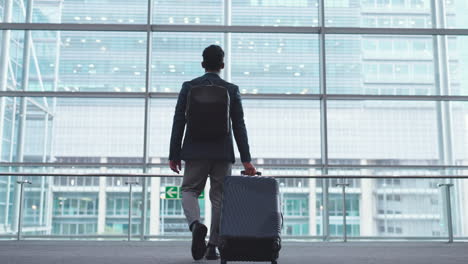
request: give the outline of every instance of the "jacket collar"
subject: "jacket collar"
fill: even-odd
[[[207,72],[202,76],[207,77],[215,78],[219,79],[220,78],[219,73],[209,72]]]

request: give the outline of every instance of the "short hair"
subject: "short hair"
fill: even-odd
[[[222,66],[224,58],[224,52],[222,48],[220,46],[216,45],[211,45],[204,49],[202,56],[203,56],[203,65],[206,70],[212,70],[210,71],[220,70]]]

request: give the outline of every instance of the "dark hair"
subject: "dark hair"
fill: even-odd
[[[215,71],[220,70],[222,66],[224,58],[224,52],[220,46],[216,45],[211,45],[204,49],[202,56],[203,56],[203,65],[206,70]]]

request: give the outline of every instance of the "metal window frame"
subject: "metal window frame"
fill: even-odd
[[[441,176],[424,175],[420,176],[409,175],[381,176],[372,175],[368,176],[356,175],[339,176],[329,175],[329,169],[336,168],[343,168],[364,169],[368,168],[409,169],[440,169],[450,171],[442,177],[468,178],[468,175],[452,175],[450,170],[461,169],[468,169],[468,166],[444,165],[437,166],[407,165],[390,165],[386,166],[366,165],[329,165],[328,151],[327,100],[383,100],[406,101],[430,101],[439,104],[456,101],[468,101],[468,96],[444,95],[440,94],[424,96],[389,95],[345,94],[328,94],[326,86],[326,61],[325,42],[326,36],[334,34],[402,36],[406,35],[421,36],[433,36],[435,45],[434,51],[438,57],[438,45],[448,36],[468,36],[468,29],[456,29],[444,28],[445,24],[438,25],[444,14],[437,10],[437,0],[431,0],[431,18],[433,22],[433,28],[370,28],[348,27],[327,27],[325,23],[325,0],[318,0],[318,14],[320,22],[318,27],[266,26],[237,26],[231,24],[231,1],[227,0],[223,11],[225,16],[224,25],[176,25],[154,24],[152,20],[153,9],[152,0],[148,0],[147,17],[147,24],[80,24],[66,23],[62,24],[44,23],[0,23],[0,29],[7,33],[11,30],[23,30],[27,32],[40,30],[45,31],[94,31],[145,32],[147,37],[146,58],[145,89],[144,93],[134,92],[125,93],[109,92],[40,92],[18,91],[0,91],[0,98],[9,97],[100,98],[139,98],[144,99],[144,124],[143,163],[73,163],[69,164],[59,163],[53,163],[1,162],[0,166],[13,167],[41,166],[46,167],[80,166],[99,167],[107,166],[111,167],[126,166],[142,168],[142,174],[107,173],[45,173],[7,172],[0,175],[37,176],[140,176],[143,184],[142,199],[146,202],[147,194],[146,177],[181,177],[177,175],[149,174],[150,167],[165,166],[164,164],[150,162],[148,149],[149,145],[150,104],[151,98],[158,98],[177,99],[177,93],[150,92],[151,83],[152,37],[152,32],[211,32],[224,33],[228,54],[230,49],[230,33],[263,33],[286,34],[316,34],[319,40],[320,90],[319,94],[243,94],[243,98],[249,100],[320,100],[321,138],[321,155],[322,165],[295,165],[281,164],[273,166],[261,166],[267,168],[281,167],[300,168],[314,168],[321,169],[323,175],[299,176],[287,176],[277,175],[273,177],[282,178],[398,178],[441,178]],[[452,135],[447,132],[447,122],[450,118],[447,109],[438,108],[440,125],[444,127],[444,136],[440,138],[442,145],[452,140]],[[334,239],[329,236],[328,228],[329,220],[326,215],[323,219],[323,231],[323,240]],[[141,223],[140,240],[149,237],[144,235],[147,205],[145,203]],[[323,181],[324,199],[326,209],[328,194],[328,181]],[[440,62],[434,59],[433,63],[438,71]],[[443,150],[445,158],[445,152],[452,150]],[[230,79],[229,73],[226,79]]]

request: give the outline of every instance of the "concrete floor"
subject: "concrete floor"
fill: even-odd
[[[60,263],[73,264],[158,264],[219,263],[219,261],[192,261],[190,254],[190,243],[170,241],[144,242],[59,241],[0,241],[0,264],[56,264]],[[449,244],[441,242],[362,242],[340,243],[300,242],[284,242],[278,263],[285,264],[311,263],[318,264],[353,264],[376,263],[391,264],[398,263],[421,264],[463,264],[468,263],[468,243],[459,243]],[[227,262],[233,264],[238,262]]]

